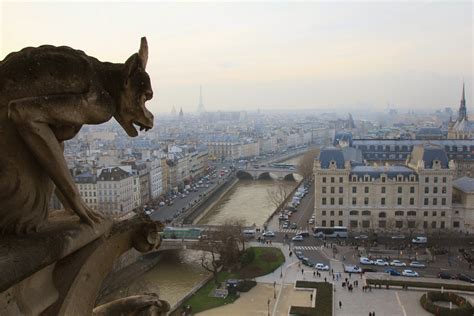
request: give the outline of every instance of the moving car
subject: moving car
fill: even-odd
[[[298,234],[299,235],[300,235],[304,237],[309,237],[309,235],[310,235],[308,231],[303,231]]]
[[[289,223],[288,222],[284,222],[282,226],[282,228],[286,229],[289,228]]]
[[[322,263],[316,263],[314,266],[315,269],[323,271],[329,271],[329,266]]]
[[[443,271],[443,272],[438,273],[438,278],[445,279],[453,279],[456,277],[447,272]]]
[[[297,250],[296,252],[295,250],[295,255],[298,259],[302,260],[304,257],[302,252]]]
[[[417,237],[416,237],[412,239],[412,243],[417,244],[426,244],[427,242],[427,237],[423,237],[419,236]]]
[[[399,260],[394,260],[390,262],[391,267],[392,266],[401,267],[405,267],[406,265],[407,264]]]
[[[307,258],[305,256],[302,260],[302,263],[307,266],[309,267],[313,267],[316,265]]]
[[[297,235],[293,237],[292,240],[293,241],[302,241],[304,240],[303,236],[299,235]]]
[[[262,235],[262,236],[267,237],[275,237],[275,233],[272,231],[265,231]]]
[[[415,271],[407,269],[406,269],[402,271],[402,275],[404,276],[411,277],[419,277],[419,274]]]
[[[394,269],[390,268],[386,269],[385,268],[385,272],[392,276],[401,276],[401,273],[398,271]]]
[[[297,224],[295,223],[291,223],[290,228],[293,229],[297,229]]]
[[[410,267],[419,268],[426,268],[426,265],[420,262],[416,261],[412,261],[409,265]]]
[[[359,266],[355,265],[345,265],[344,267],[344,271],[347,273],[361,273],[362,271],[362,270]]]
[[[374,265],[381,266],[387,266],[390,264],[382,259],[377,259],[374,261]]]
[[[359,264],[369,265],[373,265],[374,263],[373,261],[365,257],[361,257],[359,261],[361,263]]]
[[[457,275],[457,278],[462,281],[473,283],[474,283],[474,278],[466,274],[461,273]]]
[[[395,235],[390,238],[392,239],[405,239],[405,236],[403,235]]]

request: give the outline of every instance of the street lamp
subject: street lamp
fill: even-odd
[[[267,302],[267,315],[270,316],[269,308],[270,304],[270,300],[271,302],[270,297]]]
[[[276,281],[275,280],[273,285],[274,287],[274,299],[276,299]]]

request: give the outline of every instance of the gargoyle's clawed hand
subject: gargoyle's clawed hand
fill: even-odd
[[[101,222],[104,218],[104,216],[100,213],[93,210],[85,204],[84,203],[80,203],[80,208],[75,210],[76,214],[79,216],[81,220],[91,226],[92,226],[96,223],[97,223]]]

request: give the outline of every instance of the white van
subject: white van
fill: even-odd
[[[249,237],[255,237],[255,235],[256,231],[251,229],[247,229],[243,230],[243,235]]]
[[[426,244],[427,242],[427,237],[423,237],[419,236],[417,237],[416,237],[412,239],[412,243],[417,244]]]

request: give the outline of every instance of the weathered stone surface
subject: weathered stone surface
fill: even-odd
[[[146,39],[142,38],[139,52],[134,54],[123,64],[102,62],[80,51],[67,47],[42,46],[35,48],[29,47],[17,52],[9,54],[0,64],[0,235],[8,233],[27,233],[37,230],[47,217],[48,204],[55,185],[59,192],[58,196],[63,204],[79,216],[82,221],[91,225],[100,221],[101,216],[88,207],[82,200],[69,172],[63,154],[63,141],[73,138],[84,124],[101,124],[114,117],[131,137],[139,135],[134,124],[143,129],[150,129],[153,125],[153,116],[145,107],[145,102],[151,99],[153,94],[149,77],[145,70],[148,57],[148,48]]]

